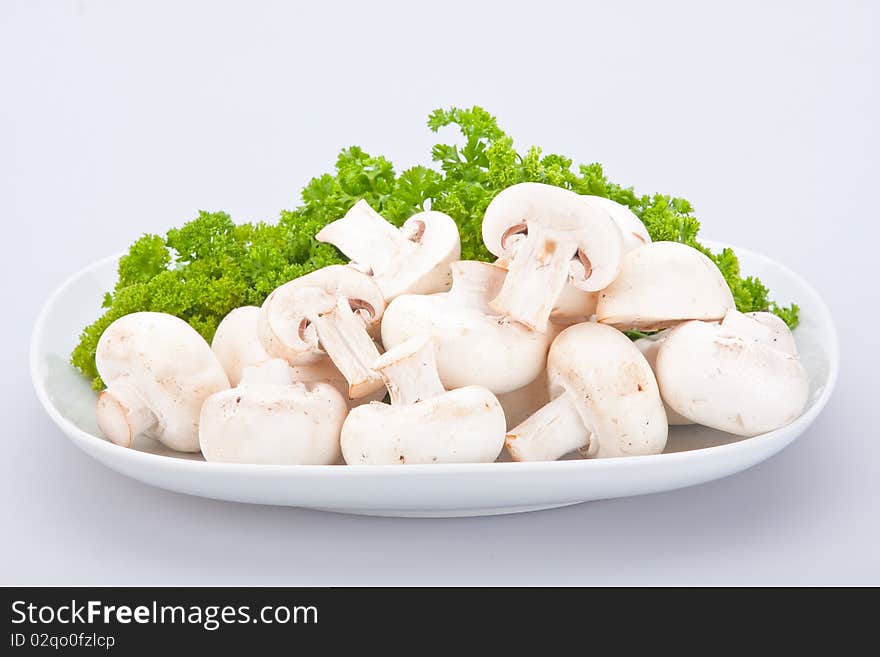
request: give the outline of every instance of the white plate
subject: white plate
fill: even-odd
[[[502,514],[556,507],[587,501],[664,491],[714,480],[749,468],[785,448],[813,422],[831,395],[839,367],[838,343],[830,313],[816,292],[799,276],[766,256],[735,247],[744,271],[759,276],[778,300],[794,300],[801,306],[801,324],[794,334],[811,382],[810,402],[803,415],[790,426],[748,439],[697,426],[671,428],[666,454],[599,460],[567,460],[558,462],[381,466],[278,466],[205,463],[200,456],[175,453],[150,440],[141,440],[132,450],[112,444],[101,436],[95,421],[95,395],[87,381],[68,364],[68,356],[82,327],[97,317],[104,292],[114,286],[118,256],[103,260],[70,277],[49,299],[39,317],[32,336],[31,353],[32,381],[39,399],[52,419],[77,446],[110,468],[145,483],[177,492],[231,501],[304,507],[368,515],[435,517]],[[707,242],[714,250],[726,245]]]

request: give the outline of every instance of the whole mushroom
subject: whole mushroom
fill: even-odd
[[[282,369],[277,368],[275,382],[251,382],[247,376],[238,387],[216,393],[206,400],[200,413],[199,440],[204,458],[210,462],[261,464],[327,465],[336,463],[340,455],[339,438],[342,425],[348,410],[344,397],[332,386],[322,383],[305,384],[293,381],[289,370],[285,381]]]
[[[544,367],[546,356],[555,328],[551,324],[549,333],[542,333],[500,316],[489,307],[489,301],[494,298],[504,281],[505,270],[493,264],[473,261],[460,261],[452,265],[453,286],[449,292],[430,295],[403,295],[391,302],[386,310],[381,326],[382,342],[386,349],[391,349],[416,336],[431,335],[436,346],[436,359],[442,384],[448,388],[476,385],[485,387],[494,393],[506,393],[526,385],[537,377]]]
[[[539,183],[520,183],[502,190],[490,203],[486,210],[482,225],[483,240],[488,250],[497,256],[506,256],[509,260],[508,274],[498,295],[489,304],[494,310],[539,331],[547,330],[550,315],[567,281],[585,292],[601,290],[610,284],[620,271],[623,243],[621,231],[607,212],[572,191]]]
[[[656,361],[661,343],[667,332],[665,331],[657,335],[647,338],[640,338],[634,341],[634,345],[642,352],[655,374],[656,379]],[[681,415],[664,402],[664,407],[668,423],[670,426],[694,424],[693,422]],[[661,386],[660,390],[661,398],[663,397],[663,391]]]
[[[353,409],[343,424],[341,438],[342,452],[346,463],[354,465],[375,464],[412,464],[490,462],[497,458],[504,444],[505,422],[503,410],[494,395],[484,388],[473,385],[446,392],[438,376],[433,346],[429,337],[421,336],[407,341],[383,354],[372,367],[383,377],[391,397],[391,405],[375,402]]]
[[[190,325],[178,318],[164,313],[138,312],[121,317],[108,326],[97,343],[96,367],[107,387],[98,397],[96,413],[98,425],[103,433],[115,444],[130,447],[138,436],[145,435],[155,439],[172,449],[184,452],[199,451],[198,429],[199,415],[203,402],[213,394],[229,387],[227,376],[208,344]]]
[[[661,453],[666,444],[668,425],[655,377],[646,359],[624,334],[610,327],[595,323],[583,323],[565,329],[551,345],[547,367],[551,401],[508,433],[506,439],[507,450],[515,461],[538,461],[555,460],[575,450],[587,457],[610,457]]]
[[[731,291],[719,269],[707,256],[692,247],[675,242],[660,241],[637,248],[625,254],[619,276],[606,288],[600,292],[596,312],[598,321],[620,329],[657,330],[670,327],[691,319],[714,321],[720,320],[728,310],[735,307]]]
[[[367,396],[382,388],[382,379],[370,369],[370,365],[380,354],[369,332],[371,327],[378,328],[385,306],[383,295],[372,278],[350,267],[334,265],[316,271],[284,284],[269,295],[262,306],[258,326],[258,334],[265,349],[272,356],[286,359],[292,366],[319,362],[327,356],[349,384],[348,397],[355,399]]]
[[[388,302],[402,294],[429,294],[448,290],[451,283],[450,264],[460,258],[460,239],[457,226],[452,218],[441,212],[427,211],[414,214],[399,229],[387,221],[363,199],[354,204],[344,217],[325,226],[315,235],[318,241],[331,243],[351,259],[353,265],[372,276]]]
[[[766,335],[774,332],[768,328],[764,339],[759,339],[738,327],[730,327],[748,320],[759,326],[757,320],[734,316],[735,320],[720,324],[697,321],[687,322],[671,330],[661,344],[657,355],[656,368],[657,376],[665,401],[678,413],[696,423],[738,435],[752,436],[779,428],[791,422],[801,414],[808,400],[809,384],[806,371],[785,342],[768,344]]]

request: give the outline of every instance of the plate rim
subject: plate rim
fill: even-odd
[[[678,452],[607,459],[580,459],[554,461],[426,464],[350,466],[330,465],[295,465],[216,463],[150,453],[120,446],[81,429],[59,412],[51,400],[40,371],[39,345],[43,342],[47,317],[58,299],[80,278],[121,257],[124,252],[98,259],[67,277],[50,295],[41,307],[31,332],[29,355],[31,383],[44,410],[69,439],[82,449],[96,450],[106,457],[148,467],[158,467],[218,474],[260,474],[269,477],[360,477],[387,476],[406,477],[418,472],[422,476],[439,476],[451,474],[467,474],[480,475],[490,472],[501,475],[508,473],[532,473],[547,470],[567,470],[623,469],[641,466],[645,461],[669,464],[679,461],[710,459],[726,453],[749,452],[759,445],[784,441],[783,447],[798,437],[815,419],[829,401],[837,382],[840,365],[839,337],[830,309],[812,285],[785,264],[756,251],[724,242],[706,239],[702,243],[713,248],[731,248],[738,254],[748,254],[748,258],[771,263],[793,279],[812,297],[811,301],[818,307],[830,333],[828,376],[818,398],[807,411],[793,422],[776,430],[727,444]]]

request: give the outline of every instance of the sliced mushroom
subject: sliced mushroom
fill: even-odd
[[[391,404],[373,403],[353,409],[343,424],[341,439],[342,454],[347,464],[410,464],[492,462],[497,458],[504,444],[505,420],[503,411],[496,397],[487,388],[469,386],[447,392],[440,381],[434,356],[434,350],[430,337],[420,336],[407,341],[388,351],[375,362],[373,368],[380,373],[391,396]]]
[[[634,345],[642,352],[655,374],[656,379],[656,359],[661,343],[667,332],[662,333],[648,338],[641,338],[634,341]],[[664,408],[669,426],[682,425],[690,425],[694,423],[678,413],[664,402]],[[662,388],[660,388],[661,399],[663,395]]]
[[[199,430],[200,446],[205,459],[210,462],[261,464],[329,465],[337,462],[340,454],[339,439],[342,425],[348,410],[344,397],[332,386],[321,383],[251,383],[246,380],[239,387],[217,393],[207,399],[201,411]]]
[[[331,243],[351,259],[354,266],[369,273],[380,288],[387,303],[401,294],[429,294],[448,290],[451,284],[450,264],[460,258],[460,240],[457,226],[452,218],[443,213],[434,211],[421,212],[410,217],[399,229],[387,221],[363,199],[354,204],[344,217],[325,226],[315,235],[318,241]]]
[[[441,382],[448,388],[476,385],[486,387],[494,393],[506,393],[521,387],[535,379],[544,367],[547,351],[556,328],[551,325],[548,333],[542,333],[500,316],[489,307],[489,302],[503,285],[505,270],[489,263],[462,260],[452,265],[453,285],[450,292],[431,295],[402,295],[389,304],[382,323],[382,341],[386,349],[391,349],[416,336],[429,335],[434,338]]]
[[[610,284],[620,271],[623,243],[621,232],[607,212],[572,191],[539,183],[521,183],[504,189],[491,202],[486,210],[482,226],[484,245],[496,256],[506,255],[510,259],[509,272],[499,293],[489,304],[494,310],[539,331],[547,330],[550,315],[567,281],[587,292],[601,290]]]
[[[199,450],[198,433],[199,413],[204,400],[213,394],[229,387],[227,376],[208,344],[190,325],[178,318],[163,313],[137,312],[117,319],[104,331],[97,345],[96,366],[107,387],[99,396],[97,404],[97,422],[103,433],[115,444],[130,447],[139,435],[149,436],[178,451],[195,452]]]
[[[262,307],[259,320],[258,333],[263,346],[270,355],[286,359],[292,366],[319,362],[327,355],[349,384],[348,396],[354,399],[364,397],[382,388],[382,379],[368,367],[380,354],[369,333],[369,327],[377,325],[384,311],[384,299],[378,287],[370,277],[351,268],[337,265],[323,268],[282,285],[268,296]]]
[[[547,368],[550,385],[550,402],[507,434],[506,444],[511,457],[518,461],[538,461],[555,460],[575,450],[587,457],[610,457],[661,453],[666,445],[668,427],[656,380],[649,364],[641,353],[624,334],[608,326],[594,323],[583,323],[565,329],[556,339],[550,349]]]
[[[347,398],[349,387],[348,382],[328,357],[297,365],[290,365],[286,359],[273,357],[265,350],[258,334],[259,320],[261,309],[255,306],[246,306],[231,311],[219,325],[212,343],[212,348],[226,371],[231,384],[235,386],[245,379],[253,383],[277,383],[281,382],[326,383],[331,385]],[[383,387],[373,393],[357,400],[347,399],[349,406],[373,400],[380,400],[385,394]]]
[[[727,326],[699,321],[690,321],[671,330],[660,346],[656,364],[657,377],[665,399],[669,406],[693,422],[738,435],[752,436],[782,427],[796,419],[803,411],[808,399],[809,385],[807,374],[797,357],[788,351]]]
[[[656,242],[634,249],[625,255],[620,275],[606,288],[600,292],[596,311],[598,321],[620,329],[659,330],[692,319],[719,321],[728,310],[735,307],[732,294],[718,267],[706,256],[693,248],[677,242]]]
[[[641,220],[626,206],[604,197],[588,195],[582,195],[586,200],[607,212],[615,222],[622,233],[624,254],[652,241],[648,232]]]

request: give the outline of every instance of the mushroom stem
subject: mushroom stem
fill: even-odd
[[[394,257],[407,247],[408,239],[404,234],[375,211],[364,199],[357,201],[342,218],[327,225],[315,236],[319,241],[330,242],[348,256],[352,262],[369,266],[374,270],[385,270],[391,263]]]
[[[546,461],[555,460],[574,450],[581,450],[588,447],[590,442],[590,431],[585,427],[577,410],[568,393],[564,392],[507,433],[505,442],[511,457],[517,461]]]
[[[349,384],[349,398],[356,399],[371,394],[383,386],[382,378],[370,367],[380,355],[375,344],[369,335],[363,319],[353,311],[349,300],[343,297],[337,300],[333,308],[326,313],[317,313],[309,318],[317,333],[321,346]]]
[[[497,295],[501,288],[505,277],[505,271],[502,267],[489,263],[474,261],[459,261],[451,265],[451,270],[453,283],[448,295],[457,305],[478,310],[487,314],[492,312],[488,305],[487,301]]]
[[[372,365],[382,378],[389,392],[392,405],[407,405],[444,394],[446,391],[440,380],[435,357],[434,345],[430,338],[425,336],[418,336],[405,341],[387,352]]]
[[[540,332],[546,332],[551,312],[569,276],[571,260],[577,251],[577,244],[573,242],[560,242],[550,237],[539,225],[529,226],[529,231],[525,238],[518,241],[510,261],[509,268],[500,292],[489,304],[492,309]]]
[[[111,387],[103,391],[99,397],[97,407],[97,421],[100,429],[113,443],[126,447],[130,447],[136,437],[148,431],[156,426],[157,420],[156,416],[133,387],[123,382],[117,382]]]

